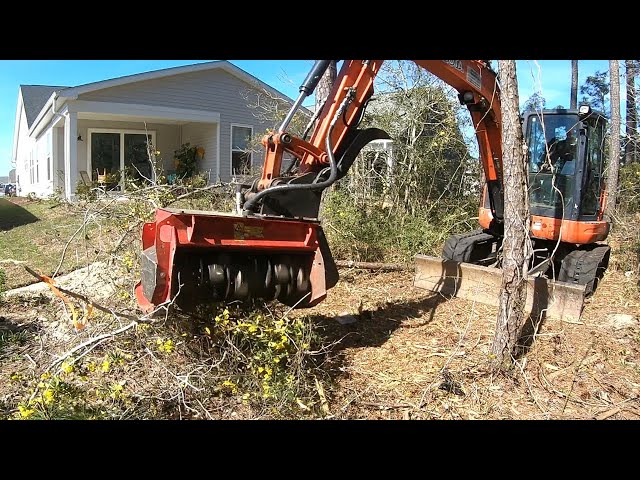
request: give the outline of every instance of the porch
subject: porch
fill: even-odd
[[[175,172],[174,151],[186,143],[205,148],[205,154],[199,165],[199,171],[208,173],[212,182],[220,178],[219,149],[220,114],[213,112],[143,105],[82,101],[69,101],[64,112],[59,114],[52,127],[52,163],[55,174],[52,179],[51,191],[62,190],[67,200],[73,200],[78,184],[90,184],[98,181],[98,175],[106,175],[110,189],[122,191],[124,187],[123,174],[134,180],[154,179],[155,171],[149,158],[150,151],[157,169],[161,168],[165,176]]]

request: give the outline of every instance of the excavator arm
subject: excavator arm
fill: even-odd
[[[338,273],[318,217],[322,191],[347,174],[361,149],[372,140],[390,138],[386,132],[376,128],[358,129],[367,104],[374,92],[374,82],[384,60],[345,60],[325,102],[300,138],[287,132],[288,126],[302,103],[315,89],[330,61],[317,61],[300,88],[300,94],[277,131],[264,135],[265,158],[261,176],[246,191],[238,190],[239,213],[231,214],[166,208],[157,210],[155,221],[145,224],[143,229],[142,278],[135,291],[140,308],[148,312],[160,305],[174,302],[187,310],[207,301],[263,299],[276,300],[296,308],[313,306],[325,299],[327,290],[337,283]],[[460,101],[469,108],[475,129],[491,207],[492,225],[499,225],[502,220],[500,110],[499,90],[495,73],[484,60],[414,60],[417,65],[429,71],[457,90]],[[292,157],[295,161],[283,171],[284,160]]]
[[[285,130],[295,111],[306,97],[312,92],[328,65],[328,61],[317,61],[308,77],[300,88],[300,97],[277,132],[265,136],[262,141],[266,152],[262,175],[257,187],[247,197],[244,209],[248,215],[257,210],[259,200],[287,191],[291,192],[302,189],[321,190],[345,175],[362,147],[376,138],[390,138],[378,128],[358,132],[357,127],[364,113],[367,103],[374,93],[374,81],[384,60],[345,60],[325,103],[316,120],[316,126],[309,141],[289,135]],[[484,60],[413,60],[417,65],[430,72],[457,90],[460,102],[469,109],[477,137],[481,161],[487,186],[492,217],[501,223],[503,210],[501,176],[501,137],[499,123],[501,117],[499,91],[496,74]],[[296,183],[282,186],[282,169],[283,157],[287,152],[299,161],[298,177],[307,175],[314,183]],[[320,178],[317,174],[329,168],[329,176]]]

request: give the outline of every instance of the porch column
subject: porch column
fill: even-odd
[[[68,112],[65,114],[64,151],[64,173],[65,183],[64,187],[66,199],[70,201],[74,200],[77,185],[78,177],[77,146],[77,112]]]

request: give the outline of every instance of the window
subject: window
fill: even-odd
[[[252,162],[252,154],[249,148],[250,141],[253,134],[252,131],[252,127],[246,126],[241,126],[231,125],[231,138],[232,175],[242,175],[249,174]]]
[[[555,210],[554,215],[561,215],[570,208],[573,202],[575,160],[577,156],[577,129],[579,123],[576,115],[546,114],[544,118],[544,126],[539,116],[530,116],[527,136],[529,175],[530,204],[532,207],[551,208]]]
[[[155,146],[155,131],[148,131],[148,137],[144,131],[134,130],[99,129],[88,129],[88,167],[93,181],[97,181],[99,175],[106,175],[110,177],[109,186],[114,189],[120,189],[121,175],[124,171],[129,179],[140,186],[148,180],[153,180],[154,174],[148,152],[148,143]]]
[[[599,207],[599,201],[603,184],[602,179],[602,171],[603,167],[605,139],[604,122],[601,121],[597,122],[591,122],[588,127],[588,131],[589,139],[587,145],[587,156],[585,189],[583,195],[581,210],[582,215],[596,215]]]

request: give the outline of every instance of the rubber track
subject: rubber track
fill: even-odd
[[[449,238],[446,242],[443,249],[443,258],[447,260],[451,260],[459,262],[469,262],[472,254],[474,245],[479,242],[484,241],[491,240],[495,238],[494,236],[484,233],[481,229],[466,233],[455,235]]]
[[[572,251],[563,258],[558,276],[558,280],[579,285],[585,285],[585,296],[589,296],[593,294],[609,263],[610,246],[600,246],[590,247]]]

